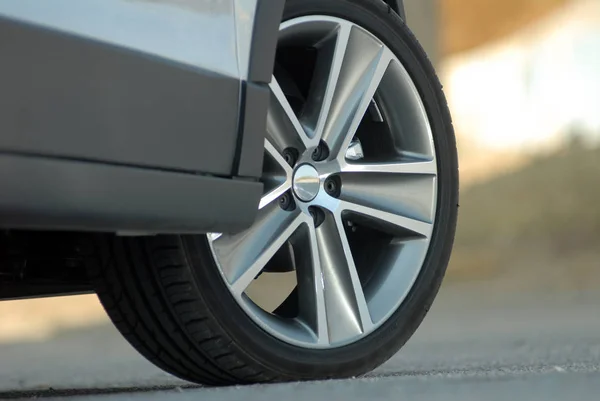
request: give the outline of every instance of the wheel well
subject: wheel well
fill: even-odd
[[[87,234],[76,233],[40,231],[9,230],[0,232],[0,300],[76,294],[92,292],[92,287],[87,277],[83,259],[79,250]]]

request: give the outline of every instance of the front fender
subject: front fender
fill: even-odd
[[[403,0],[385,0],[385,1],[406,23],[406,15]]]

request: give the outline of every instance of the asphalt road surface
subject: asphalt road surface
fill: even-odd
[[[138,355],[109,324],[61,333],[50,340],[42,342],[0,344],[0,399],[21,398],[67,398],[71,400],[105,400],[109,401],[142,400],[280,400],[292,401],[324,399],[331,400],[511,400],[597,400],[600,393],[600,294],[550,293],[511,294],[499,292],[491,294],[484,287],[444,287],[432,310],[417,333],[404,349],[378,370],[365,377],[350,380],[218,388],[204,388],[181,381],[159,370]]]

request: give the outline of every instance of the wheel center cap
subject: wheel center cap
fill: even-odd
[[[316,169],[312,166],[308,164],[304,164],[295,171],[293,178],[293,190],[297,198],[304,202],[308,202],[314,199],[318,195],[320,184],[319,175]]]

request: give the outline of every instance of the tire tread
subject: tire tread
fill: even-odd
[[[90,278],[95,284],[100,301],[115,325],[130,343],[142,354],[159,367],[183,379],[211,385],[223,385],[236,383],[273,381],[275,376],[266,374],[259,366],[239,357],[240,352],[222,330],[214,330],[215,318],[202,305],[195,290],[196,285],[186,268],[187,264],[180,244],[174,247],[172,237],[136,238],[123,238],[99,236],[94,242],[101,245],[96,257],[100,259],[97,270],[90,270]],[[155,263],[162,260],[169,262],[162,265]],[[152,255],[153,260],[148,260],[148,255]],[[154,270],[154,275],[148,270]]]

